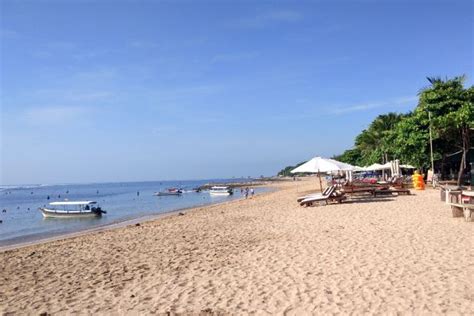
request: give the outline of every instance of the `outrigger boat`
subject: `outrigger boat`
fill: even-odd
[[[64,201],[62,202],[52,202],[48,204],[53,208],[49,208],[43,207],[39,208],[45,218],[53,217],[58,218],[73,218],[96,217],[100,217],[107,212],[103,210],[98,206],[96,201]]]
[[[209,191],[211,195],[232,195],[233,193],[233,189],[226,186],[213,186]]]
[[[174,188],[170,188],[165,191],[155,192],[154,195],[157,196],[178,196],[182,194],[182,190],[180,189]]]

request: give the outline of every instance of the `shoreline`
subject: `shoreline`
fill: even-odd
[[[95,227],[74,232],[50,236],[40,237],[39,239],[27,241],[22,241],[10,244],[0,245],[0,253],[23,248],[47,243],[62,240],[74,238],[105,231],[136,225],[138,223],[145,223],[159,220],[176,215],[184,211],[191,212],[200,208],[218,205],[223,205],[227,203],[233,203],[246,199],[243,197],[232,200],[194,206],[181,208],[154,215],[146,215],[136,218],[119,221],[102,225]],[[270,189],[266,192],[259,193],[254,196],[259,196],[278,191],[278,189],[271,183],[264,185],[259,185],[259,186]],[[21,237],[17,238],[21,240]]]

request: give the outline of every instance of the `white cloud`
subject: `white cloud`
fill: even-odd
[[[95,92],[74,93],[70,95],[70,99],[76,101],[91,101],[109,99],[115,95],[111,92],[107,91],[99,91]]]
[[[1,29],[0,32],[0,38],[9,39],[11,39],[18,38],[20,34],[16,31],[8,29]]]
[[[35,97],[48,98],[55,98],[56,100],[69,101],[89,101],[110,100],[115,95],[110,91],[91,91],[64,89],[41,89],[34,91]]]
[[[203,84],[201,85],[189,86],[179,87],[172,89],[165,89],[149,92],[152,97],[160,101],[160,103],[166,103],[179,100],[186,99],[190,99],[199,97],[215,95],[223,91],[225,87],[221,85],[209,84]]]
[[[134,40],[129,43],[131,47],[138,48],[156,48],[160,46],[156,43],[152,41],[138,40]]]
[[[92,59],[100,57],[102,57],[111,53],[115,51],[114,50],[106,49],[92,50],[87,50],[79,51],[77,52],[72,54],[71,56],[77,60],[81,60]]]
[[[304,100],[303,104],[305,108],[300,110],[295,110],[291,113],[287,113],[274,115],[267,118],[271,120],[284,121],[290,120],[295,121],[309,119],[317,119],[323,117],[338,115],[344,115],[356,112],[362,112],[384,107],[389,111],[395,110],[395,108],[410,105],[415,106],[418,99],[418,97],[414,96],[412,97],[408,96],[406,97],[401,97],[383,101],[373,102],[369,102],[356,104],[325,106],[312,105],[308,100]],[[296,104],[300,103],[301,105],[300,98],[294,101]]]
[[[85,107],[73,106],[49,106],[45,107],[37,107],[26,109],[24,113],[23,118],[26,122],[32,125],[61,124],[65,124],[81,120],[82,119],[86,119],[90,113],[90,109]]]
[[[397,107],[414,103],[418,100],[418,97],[402,97],[394,99],[384,101],[376,102],[370,102],[358,104],[342,106],[335,106],[329,107],[325,110],[330,114],[343,114],[370,110],[375,108],[386,107]]]
[[[264,27],[269,25],[281,23],[292,23],[297,22],[303,19],[303,14],[297,11],[291,10],[273,10],[251,17],[243,18],[237,22],[237,26],[243,27],[254,28]]]
[[[33,57],[38,58],[50,58],[54,55],[51,52],[43,50],[39,50],[37,51],[32,51],[31,54]]]
[[[250,60],[256,58],[259,54],[256,52],[243,52],[241,53],[235,53],[219,54],[214,56],[211,61],[212,63],[229,62],[233,62],[245,60]]]
[[[262,16],[263,19],[271,21],[272,21],[295,22],[301,20],[303,17],[301,13],[296,11],[286,10],[282,10],[278,11],[274,11],[268,12]]]
[[[74,42],[68,41],[51,41],[46,44],[47,47],[51,49],[60,50],[72,50],[77,48],[78,46],[78,44]]]
[[[101,68],[79,72],[74,75],[75,78],[83,81],[92,82],[90,81],[98,82],[102,83],[106,81],[115,79],[119,77],[119,73],[116,68],[110,67],[101,67]]]

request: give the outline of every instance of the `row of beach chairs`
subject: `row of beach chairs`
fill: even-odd
[[[391,188],[386,185],[366,185],[362,186],[354,185],[335,185],[327,186],[323,192],[311,194],[303,196],[297,198],[297,202],[302,206],[311,206],[315,204],[323,203],[328,204],[332,202],[342,203],[346,198],[347,200],[347,195],[360,194],[367,193],[374,197],[378,195],[384,195],[403,194],[407,195],[411,194],[410,190],[401,188]]]

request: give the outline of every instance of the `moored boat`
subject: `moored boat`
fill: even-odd
[[[213,186],[209,191],[210,194],[213,195],[232,195],[233,193],[233,189],[227,186]]]
[[[52,202],[48,204],[52,207],[40,207],[39,209],[42,213],[45,218],[53,217],[56,218],[73,218],[96,217],[100,217],[107,212],[103,210],[98,206],[96,201],[64,201],[62,202]]]
[[[157,196],[178,196],[182,194],[182,190],[177,188],[170,188],[165,191],[155,192],[154,195]]]

